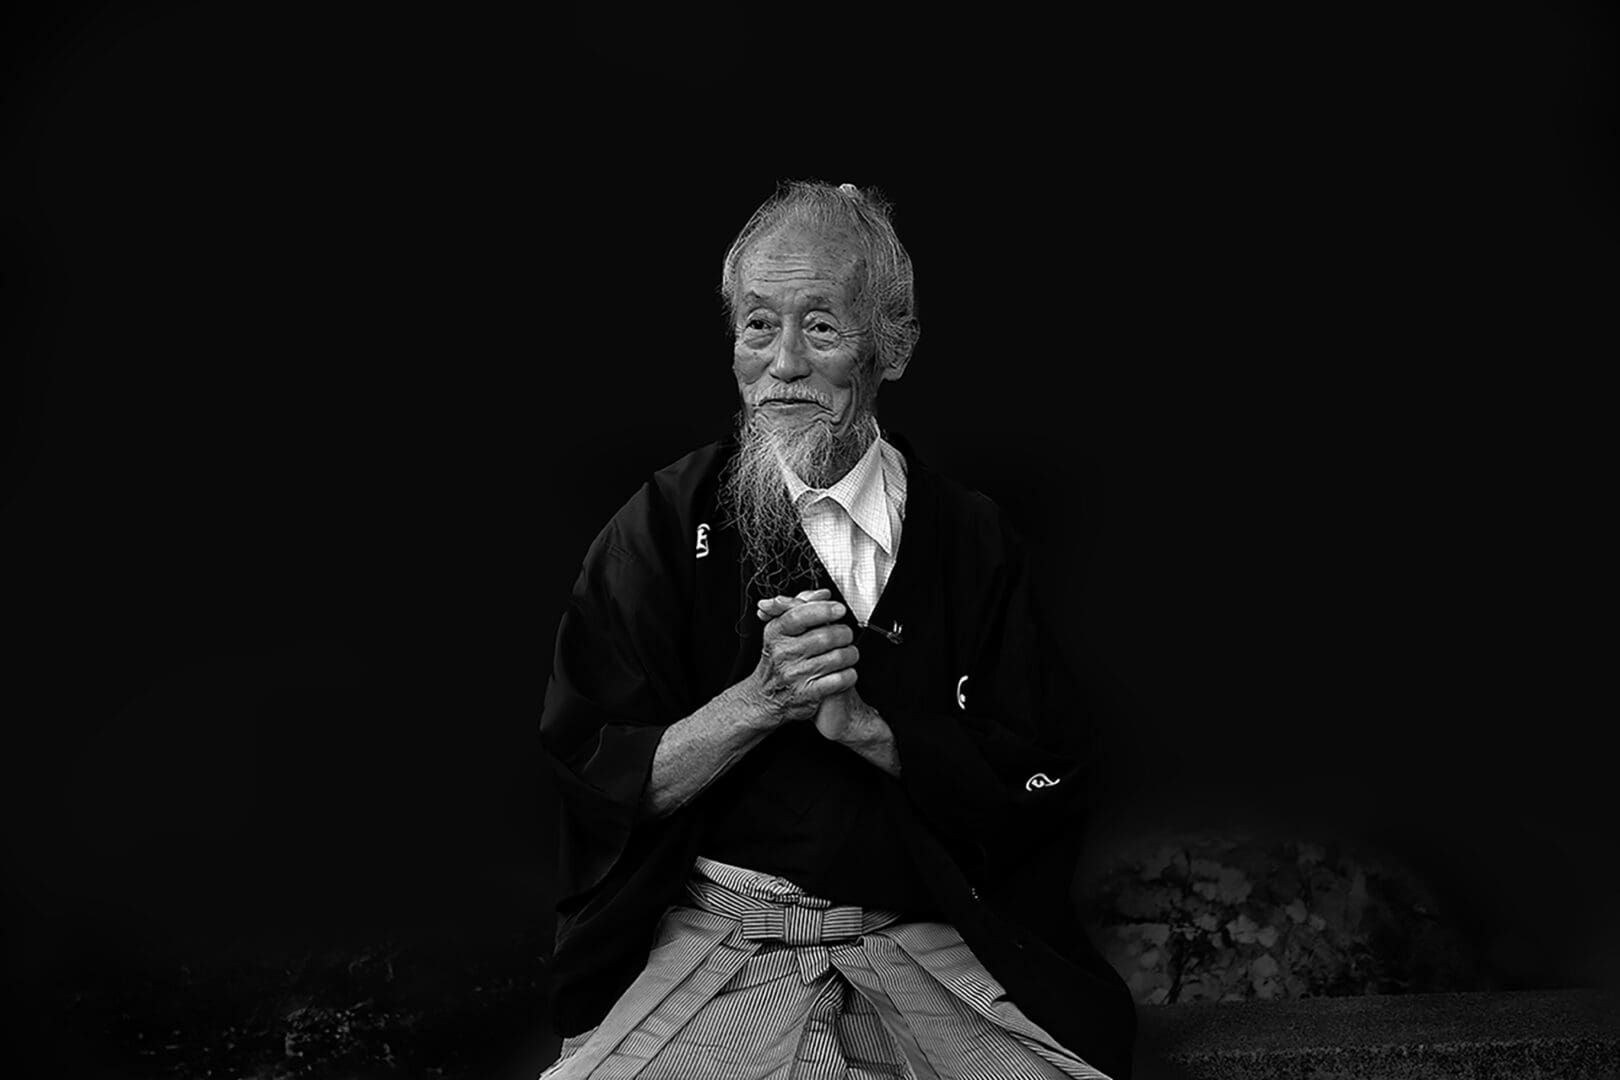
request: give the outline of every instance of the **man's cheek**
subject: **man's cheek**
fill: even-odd
[[[767,359],[753,353],[739,350],[734,353],[733,368],[740,387],[756,382],[769,366]]]

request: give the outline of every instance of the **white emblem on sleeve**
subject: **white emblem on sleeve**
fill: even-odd
[[[956,689],[956,701],[959,707],[965,711],[966,708],[964,688],[965,684],[968,680],[969,676],[965,675],[959,679]]]
[[[1038,772],[1029,778],[1026,782],[1026,790],[1033,790],[1057,785],[1061,781],[1050,778],[1043,772]]]
[[[709,553],[708,537],[710,526],[706,523],[702,523],[697,526],[696,535],[696,558],[706,557]]]

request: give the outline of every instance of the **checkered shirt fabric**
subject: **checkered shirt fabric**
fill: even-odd
[[[861,625],[867,624],[892,569],[900,544],[906,494],[906,473],[904,455],[880,436],[851,470],[831,487],[824,489],[809,488],[792,470],[783,469],[789,495],[799,509],[804,531]]]

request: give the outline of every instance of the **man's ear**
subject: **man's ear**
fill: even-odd
[[[899,326],[895,351],[883,369],[881,378],[885,381],[896,381],[902,377],[913,354],[917,341],[920,336],[920,326],[916,318],[912,316]]]

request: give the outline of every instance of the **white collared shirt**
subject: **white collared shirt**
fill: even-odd
[[[783,469],[789,495],[799,510],[805,533],[862,626],[868,622],[891,572],[900,543],[906,497],[906,473],[903,455],[880,436],[850,471],[828,489],[809,488],[791,469]]]

